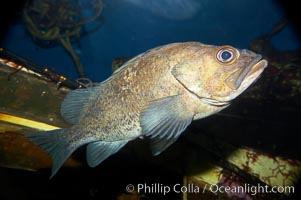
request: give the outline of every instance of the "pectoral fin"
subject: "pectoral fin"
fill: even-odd
[[[113,154],[114,154],[120,150],[128,141],[118,141],[114,142],[96,141],[98,142],[93,142],[87,145],[87,161],[89,166],[91,167],[95,167],[98,165],[107,158]]]
[[[150,143],[151,147],[152,154],[155,156],[156,156],[160,154],[175,142],[177,141],[177,138],[166,139],[164,138],[152,138]]]
[[[173,96],[167,97],[151,102],[147,107],[141,114],[141,125],[144,135],[151,137],[151,145],[152,151],[154,155],[158,155],[176,141],[181,134],[187,127],[191,123],[194,114],[187,109],[182,96],[180,95]]]

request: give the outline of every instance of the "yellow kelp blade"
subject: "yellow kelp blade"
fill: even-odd
[[[71,126],[60,116],[60,105],[64,97],[71,89],[65,86],[66,80],[64,77],[54,73],[47,68],[42,68],[34,63],[18,57],[10,53],[5,52],[0,47],[0,138],[0,167],[20,169],[35,171],[41,169],[48,169],[52,167],[52,162],[49,155],[25,137],[27,133],[32,133],[42,131],[50,131],[61,127],[65,128]],[[72,157],[66,161],[64,166],[71,167],[77,167],[82,164]],[[53,78],[57,79],[54,82]]]
[[[8,122],[14,124],[18,125],[23,126],[34,129],[46,131],[57,129],[61,128],[60,127],[54,126],[44,123],[32,120],[27,119],[20,117],[6,114],[2,113],[0,113],[0,121]]]

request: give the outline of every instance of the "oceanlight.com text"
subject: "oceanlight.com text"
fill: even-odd
[[[259,184],[255,185],[246,184],[242,185],[230,186],[225,186],[213,184],[206,184],[204,188],[209,190],[210,192],[215,193],[245,193],[253,196],[260,193],[279,193],[292,194],[296,191],[295,190],[294,186],[269,186],[267,185],[263,186]]]
[[[275,193],[294,194],[295,190],[294,186],[269,186],[265,185],[263,186],[260,184],[256,185],[252,185],[248,184],[231,186],[226,186],[214,184],[207,184],[203,187],[199,187],[198,185],[192,184],[183,185],[179,183],[172,185],[166,185],[159,183],[151,183],[153,184],[145,183],[134,185],[129,183],[126,187],[127,192],[133,192],[135,191],[139,193],[150,194],[160,194],[165,195],[169,193],[192,193],[199,194],[197,193],[203,194],[207,191],[218,194],[219,193],[225,194],[228,193],[234,194],[243,193],[251,195],[255,195],[261,193]]]

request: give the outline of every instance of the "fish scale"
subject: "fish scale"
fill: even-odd
[[[62,104],[61,111],[66,120],[74,125],[71,128],[31,134],[27,137],[51,155],[53,162],[51,177],[55,175],[68,157],[80,146],[87,144],[87,161],[89,166],[95,167],[107,158],[118,151],[130,141],[142,136],[150,136],[152,155],[158,155],[174,143],[193,120],[200,119],[211,115],[227,107],[232,99],[237,97],[257,79],[267,65],[267,60],[261,60],[261,56],[250,51],[237,49],[228,45],[222,46],[208,45],[196,42],[186,42],[184,43],[175,43],[157,47],[137,56],[126,63],[119,69],[115,71],[111,77],[94,87],[71,91],[65,98]]]

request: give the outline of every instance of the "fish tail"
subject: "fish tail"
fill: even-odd
[[[52,169],[50,179],[54,176],[70,155],[75,151],[78,146],[73,144],[66,136],[68,129],[57,129],[59,130],[55,130],[43,132],[38,132],[26,135],[27,139],[28,138],[35,144],[41,148],[45,151],[49,153],[52,159],[53,164],[52,165]]]

